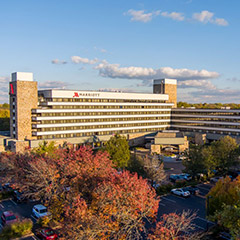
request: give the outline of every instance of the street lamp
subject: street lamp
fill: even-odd
[[[208,197],[207,195],[207,204],[206,213],[206,217],[210,216],[209,215],[209,199],[213,197],[209,195]],[[207,232],[209,228],[209,222],[207,219]]]

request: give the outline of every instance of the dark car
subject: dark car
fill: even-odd
[[[175,174],[171,174],[169,178],[171,180],[169,181],[175,182],[181,180],[186,180],[184,178],[179,175]]]
[[[200,191],[199,190],[197,187],[186,187],[182,188],[186,191],[189,191],[190,193],[190,194],[194,195],[198,195]]]
[[[13,199],[17,202],[19,203],[27,201],[27,198],[23,195],[24,194],[18,191],[16,189],[13,193]]]
[[[13,223],[17,221],[17,217],[13,214],[14,213],[10,211],[7,211],[3,212],[3,213],[1,217],[2,225],[5,226],[3,225],[8,225]]]
[[[37,230],[36,231],[36,235],[39,239],[46,240],[53,240],[58,239],[58,235],[50,228],[41,228]]]
[[[220,232],[217,238],[219,240],[231,240],[232,238],[232,237],[229,233],[225,232]]]

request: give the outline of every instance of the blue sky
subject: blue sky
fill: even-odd
[[[83,90],[117,90],[139,92],[152,92],[152,78],[176,78],[178,82],[178,100],[192,102],[231,102],[240,103],[240,70],[239,66],[240,40],[240,20],[239,16],[240,0],[146,0],[142,1],[130,0],[121,0],[117,1],[107,0],[43,0],[39,1],[29,0],[9,0],[0,2],[0,102],[8,102],[8,87],[9,75],[14,71],[27,72],[33,72],[40,88],[65,88]]]

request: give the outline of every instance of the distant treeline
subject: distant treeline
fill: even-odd
[[[0,131],[9,131],[10,127],[10,113],[9,104],[5,103],[4,104],[0,104]]]
[[[219,109],[227,107],[227,108],[230,107],[232,109],[240,109],[240,104],[230,103],[222,104],[224,103],[195,103],[191,104],[193,103],[181,102],[181,101],[177,103],[177,107],[180,108],[185,107],[183,108],[193,107],[198,108],[215,109]]]

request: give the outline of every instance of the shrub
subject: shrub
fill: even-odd
[[[9,191],[4,191],[0,192],[0,200],[6,199],[12,197],[13,193],[13,190]]]
[[[170,183],[169,184],[165,184],[160,186],[156,189],[156,193],[159,195],[163,195],[169,193],[171,190],[172,189],[174,188],[174,185]]]
[[[5,226],[3,229],[1,234],[0,235],[0,239],[5,240],[9,240],[13,238],[20,237],[21,237],[30,233],[31,233],[33,225],[32,221],[29,219],[25,219],[21,221],[19,221],[10,225]]]
[[[41,218],[39,218],[37,223],[41,226],[44,227],[45,227],[49,226],[50,220],[51,219],[47,216]]]

